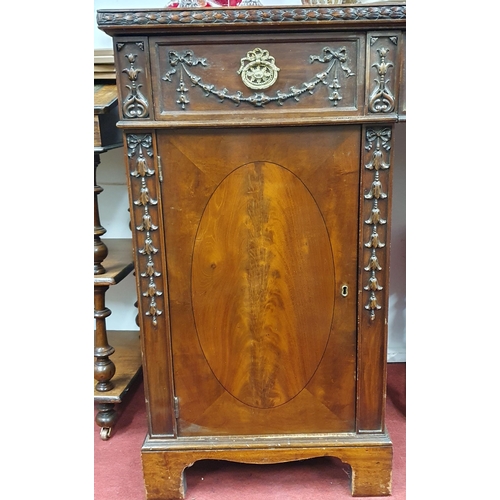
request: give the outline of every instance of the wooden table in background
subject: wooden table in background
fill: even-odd
[[[96,173],[100,160],[100,154],[112,149],[122,146],[121,134],[115,126],[118,119],[116,84],[94,84],[94,316],[96,322],[94,344],[94,376],[95,380],[94,401],[98,410],[95,421],[101,428],[101,438],[105,440],[110,438],[112,428],[117,419],[116,404],[121,402],[133,383],[142,372],[140,348],[139,331],[106,331],[106,318],[112,313],[105,305],[105,294],[109,287],[120,283],[133,269],[132,246],[131,239],[100,239],[107,232],[100,222],[98,200],[98,196],[103,190],[97,183]]]

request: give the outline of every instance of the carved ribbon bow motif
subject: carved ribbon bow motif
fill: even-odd
[[[377,147],[383,147],[387,150],[391,149],[389,144],[391,137],[392,132],[390,128],[386,127],[377,130],[373,129],[368,129],[366,133],[367,144],[366,149],[369,150],[372,148],[374,142],[377,141]]]

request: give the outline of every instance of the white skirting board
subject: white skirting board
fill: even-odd
[[[390,363],[395,363],[406,362],[406,350],[402,349],[403,350],[395,350],[389,349],[387,355],[387,362]]]

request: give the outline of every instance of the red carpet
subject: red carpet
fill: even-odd
[[[199,461],[186,470],[187,485],[186,500],[330,500],[351,499],[349,478],[350,468],[334,459],[319,458],[305,461],[271,465],[251,465],[217,461]],[[95,425],[94,442],[94,500],[145,500],[141,465],[140,450],[147,431],[143,386],[142,381],[129,393],[126,401],[117,407],[120,417],[109,440],[103,442],[99,436],[99,428]],[[404,500],[406,496],[406,363],[389,363],[388,368],[387,411],[386,416],[387,426],[394,448],[392,500]]]

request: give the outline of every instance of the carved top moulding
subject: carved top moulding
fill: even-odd
[[[143,33],[145,29],[151,32],[160,31],[166,28],[178,31],[192,31],[198,28],[227,31],[236,30],[241,31],[247,28],[251,30],[268,30],[278,26],[282,29],[288,27],[293,30],[306,29],[313,24],[331,28],[348,29],[358,27],[366,28],[404,27],[406,22],[406,2],[378,2],[380,3],[330,5],[324,4],[297,6],[220,7],[205,8],[103,9],[97,10],[97,26],[107,33],[116,35],[125,29],[129,34],[135,30]]]

